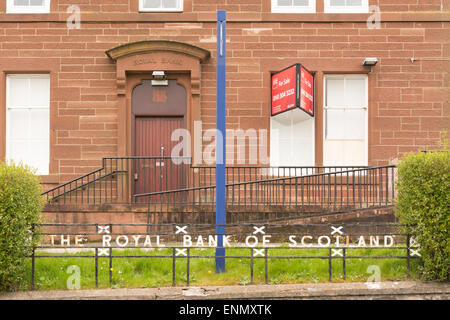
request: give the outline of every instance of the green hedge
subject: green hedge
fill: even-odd
[[[32,251],[32,245],[36,244],[39,239],[39,227],[34,225],[40,223],[40,214],[44,204],[41,195],[42,191],[39,178],[36,176],[31,168],[11,162],[0,162],[0,291],[15,290],[19,288],[24,276],[26,262]],[[36,236],[32,237],[31,231],[34,227]]]
[[[444,142],[440,144],[442,151],[410,153],[406,155],[399,164],[398,168],[396,212],[400,222],[407,224],[406,230],[412,234],[420,245],[420,252],[423,262],[421,273],[424,280],[435,280],[446,281],[450,280],[450,160],[450,153],[448,149],[448,140],[444,137]]]

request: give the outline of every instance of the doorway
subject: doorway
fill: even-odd
[[[133,134],[132,140],[133,144],[132,177],[133,195],[181,189],[185,187],[186,176],[187,172],[186,164],[174,162],[171,157],[173,148],[180,142],[171,140],[173,132],[178,129],[184,129],[186,125],[186,90],[174,80],[169,80],[167,86],[153,86],[150,80],[145,80],[135,87],[132,94]],[[152,202],[160,199],[159,194],[151,197],[136,198],[136,202]]]

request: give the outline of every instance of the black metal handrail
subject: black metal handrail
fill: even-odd
[[[117,181],[112,181],[106,186],[106,182],[102,187],[101,182],[108,178],[114,178],[121,174],[128,176],[131,168],[130,161],[153,160],[165,161],[174,159],[174,157],[104,157],[102,160],[102,167],[92,171],[74,179],[68,181],[46,191],[41,194],[46,197],[47,203],[55,202],[62,198],[61,202],[65,204],[74,202],[78,204],[85,203],[98,203],[115,202],[119,203],[120,201],[112,196],[117,187]],[[74,192],[86,190],[90,192],[85,196],[73,196]],[[185,162],[190,162],[191,157],[175,157]],[[122,192],[129,194],[129,190],[123,190],[126,187],[124,179],[123,185],[120,185]],[[90,186],[93,186],[90,191]],[[99,186],[95,187],[97,183]]]
[[[340,175],[349,173],[360,172],[366,171],[372,169],[391,168],[395,168],[395,165],[389,165],[385,166],[377,166],[367,167],[363,169],[357,169],[347,170],[336,172],[331,172],[314,174],[303,176],[296,176],[280,177],[260,180],[239,182],[233,183],[227,183],[226,187],[240,186],[254,184],[262,183],[277,182],[291,180],[295,180],[299,178],[308,178],[323,176],[335,175],[340,174]],[[171,190],[138,194],[132,196],[137,198],[148,196],[166,194],[179,192],[194,191],[198,190],[211,189],[217,187],[214,185],[207,185],[209,186],[194,187],[175,190]],[[328,168],[326,167],[307,167],[310,168]],[[266,167],[257,167],[260,168],[268,168]]]
[[[358,209],[365,209],[386,207],[392,205],[391,199],[395,196],[394,184],[395,168],[394,164],[386,166],[378,166],[335,172],[329,172],[303,176],[275,178],[226,184],[226,190],[227,222],[271,221],[300,218],[307,215],[328,214]],[[137,198],[144,199],[148,206],[148,222],[159,223],[177,223],[181,221],[185,223],[212,223],[215,216],[215,185],[207,185],[167,191],[161,191],[133,195]]]
[[[82,185],[78,185],[73,188],[72,188],[61,194],[57,194],[57,195],[52,197],[52,200],[55,200],[61,197],[70,192],[81,190],[89,186],[106,178],[112,177],[116,174],[121,173],[125,173],[125,171],[119,171],[115,170],[115,171],[110,172],[93,179],[89,181]],[[90,175],[95,175],[95,173],[103,171],[103,169],[99,169],[89,174],[84,176],[85,177],[92,176]],[[82,179],[83,178],[79,179],[74,179],[73,182],[75,182]],[[71,183],[67,183],[62,186],[67,185],[71,185]],[[52,192],[47,192],[50,193]]]
[[[190,157],[151,156],[147,157],[131,156],[129,157],[108,157],[102,158],[102,168],[98,169],[66,182],[43,193],[48,203],[72,204],[132,203],[137,199],[142,199],[133,195],[145,193],[172,191],[189,187],[201,187],[212,185],[215,180],[215,166],[193,166]],[[322,172],[334,172],[365,167],[325,166],[287,166],[281,167],[259,166],[247,166],[239,165],[226,168],[226,180],[228,184],[262,180],[272,178],[309,175]]]
[[[85,174],[79,177],[66,182],[61,184],[42,193],[42,195],[46,195],[64,187],[65,186],[69,185],[75,182],[83,179],[91,175],[95,174],[104,170],[104,168],[100,168]]]

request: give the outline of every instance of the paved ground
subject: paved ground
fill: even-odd
[[[233,299],[339,299],[423,299],[450,300],[450,283],[427,283],[411,281],[401,282],[384,282],[368,284],[364,283],[332,283],[310,284],[274,285],[233,286],[211,287],[176,287],[129,289],[114,289],[66,291],[40,291],[0,294],[0,300],[118,300],[184,300]]]

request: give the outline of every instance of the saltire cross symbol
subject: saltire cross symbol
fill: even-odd
[[[418,251],[420,250],[420,248],[414,249],[410,248],[411,254],[411,256],[416,256],[421,257],[421,255]]]
[[[109,256],[109,249],[107,248],[99,248],[99,256]]]
[[[98,226],[98,232],[99,234],[103,233],[110,234],[110,226]]]
[[[185,251],[187,251],[186,247],[185,249],[177,249],[176,247],[176,256],[187,256],[187,252]]]
[[[331,249],[332,251],[332,257],[337,256],[343,257],[343,249]]]
[[[417,241],[414,237],[411,237],[410,240],[410,247],[418,247],[419,245]]]
[[[254,256],[260,256],[258,255],[262,256],[265,256],[264,249],[254,249]]]
[[[332,230],[331,235],[336,234],[334,233],[339,233],[337,234],[342,235],[343,233],[342,228],[343,230],[343,226],[336,227],[332,226],[331,225]]]
[[[264,234],[265,234],[265,231],[262,230],[265,229],[265,226],[260,227],[254,226],[252,227],[256,230],[252,233],[255,235],[259,233]]]
[[[179,227],[180,226],[175,226],[177,229],[175,233],[176,234],[182,233],[187,234],[187,226]]]

